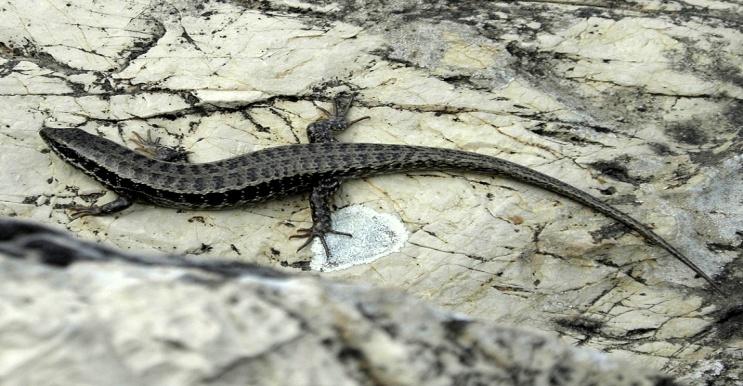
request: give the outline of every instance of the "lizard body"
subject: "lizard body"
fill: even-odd
[[[106,139],[75,128],[43,128],[39,134],[56,154],[117,193],[120,197],[106,205],[78,208],[73,217],[108,214],[125,209],[136,200],[166,207],[192,209],[221,209],[310,191],[314,227],[300,231],[299,237],[320,238],[327,250],[323,235],[336,232],[330,226],[329,199],[342,180],[400,172],[434,170],[452,170],[504,176],[533,185],[576,201],[621,223],[667,251],[707,281],[715,289],[722,292],[712,279],[682,253],[645,225],[612,206],[573,186],[530,168],[492,156],[451,149],[404,145],[363,143],[333,143],[332,133],[342,130],[352,123],[344,122],[350,103],[342,108],[336,102],[336,111],[329,118],[307,129],[312,143],[279,146],[209,163],[183,163],[183,154],[177,154],[169,161],[145,156]]]

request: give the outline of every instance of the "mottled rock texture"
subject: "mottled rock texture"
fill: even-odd
[[[43,126],[79,127],[131,146],[131,133],[151,131],[165,142],[185,146],[197,162],[218,159],[274,145],[307,141],[303,130],[338,91],[359,92],[352,117],[371,116],[340,136],[341,141],[420,144],[456,148],[500,156],[552,175],[601,197],[651,226],[718,280],[730,297],[717,296],[679,262],[606,218],[553,195],[506,179],[446,173],[405,174],[345,183],[335,202],[342,208],[354,204],[399,217],[408,232],[403,248],[373,261],[322,276],[395,288],[469,317],[533,327],[561,335],[566,342],[604,350],[610,357],[673,374],[694,384],[731,385],[741,382],[743,263],[743,7],[734,1],[545,2],[423,1],[359,2],[118,0],[0,1],[0,214],[61,225],[83,238],[127,249],[231,258],[290,271],[310,269],[311,251],[295,252],[301,241],[286,238],[309,223],[309,210],[304,196],[225,211],[178,211],[137,205],[115,216],[71,220],[64,208],[73,203],[108,202],[113,196],[95,182],[47,152],[36,132]]]
[[[212,260],[200,261],[174,256],[166,258],[127,254],[74,239],[70,236],[33,225],[0,220],[0,289],[3,295],[0,299],[0,382],[4,385],[290,385],[294,386],[377,385],[606,385],[627,386],[674,385],[672,379],[645,371],[627,371],[627,365],[590,350],[572,348],[542,334],[517,328],[489,326],[437,311],[401,293],[332,283],[317,278],[293,276],[251,265]]]

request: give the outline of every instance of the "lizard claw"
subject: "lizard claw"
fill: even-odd
[[[147,132],[147,137],[145,138],[135,131],[130,139],[137,147],[135,149],[136,151],[153,158],[156,156],[155,148],[160,146],[160,138],[153,140],[151,136],[151,132],[149,129]]]
[[[349,127],[360,121],[372,118],[369,116],[364,116],[360,118],[358,118],[356,119],[347,123],[347,124]]]
[[[101,209],[98,205],[86,206],[82,206],[76,205],[68,208],[70,212],[70,218],[74,220],[82,217],[89,216],[93,216],[97,215],[101,213]]]
[[[323,114],[323,115],[325,119],[329,119],[333,117],[335,114],[332,113],[326,109],[322,107],[318,106],[316,106]]]
[[[154,139],[152,137],[151,131],[148,129],[146,139],[136,132],[135,131],[130,139],[136,146],[135,151],[151,158],[172,162],[188,162],[187,157],[191,152],[186,150],[181,146],[170,146],[162,145],[159,137]]]
[[[288,237],[291,239],[296,238],[307,238],[307,240],[296,250],[299,251],[311,243],[315,238],[319,238],[325,251],[327,257],[331,256],[330,250],[325,237],[328,234],[333,234],[353,237],[351,233],[337,231],[331,228],[312,225],[314,226],[310,228],[302,228],[297,230],[297,234]]]

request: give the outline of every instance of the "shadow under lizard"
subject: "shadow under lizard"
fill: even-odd
[[[718,292],[723,293],[713,280],[687,257],[645,225],[612,206],[573,186],[527,167],[492,156],[451,149],[404,145],[363,143],[337,143],[333,136],[364,117],[350,123],[345,119],[354,97],[344,103],[336,97],[333,113],[323,110],[327,117],[308,126],[307,132],[311,143],[279,146],[209,163],[188,163],[184,150],[160,145],[158,141],[137,137],[136,141],[147,156],[126,148],[109,140],[75,128],[42,128],[39,134],[57,155],[117,193],[119,197],[108,204],[73,208],[72,218],[90,215],[105,215],[120,211],[139,201],[166,207],[192,209],[217,209],[243,205],[309,191],[313,225],[291,237],[308,237],[306,245],[315,237],[319,238],[329,255],[325,234],[332,233],[351,235],[333,230],[331,226],[331,199],[342,180],[407,171],[453,170],[503,176],[542,188],[582,204],[615,220],[638,233],[648,241],[659,245],[703,278]]]

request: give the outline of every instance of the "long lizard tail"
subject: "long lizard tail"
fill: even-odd
[[[401,146],[395,157],[401,157],[401,153],[407,153],[407,166],[414,163],[419,170],[432,169],[439,169],[443,166],[449,169],[480,172],[486,174],[501,175],[536,186],[568,198],[584,205],[613,219],[642,235],[645,239],[662,247],[705,280],[719,293],[725,295],[724,291],[700,268],[687,257],[664,239],[646,226],[629,215],[609,205],[589,194],[573,186],[542,173],[521,165],[495,157],[470,152],[448,149],[433,148],[412,146]],[[395,164],[390,170],[395,169]]]

